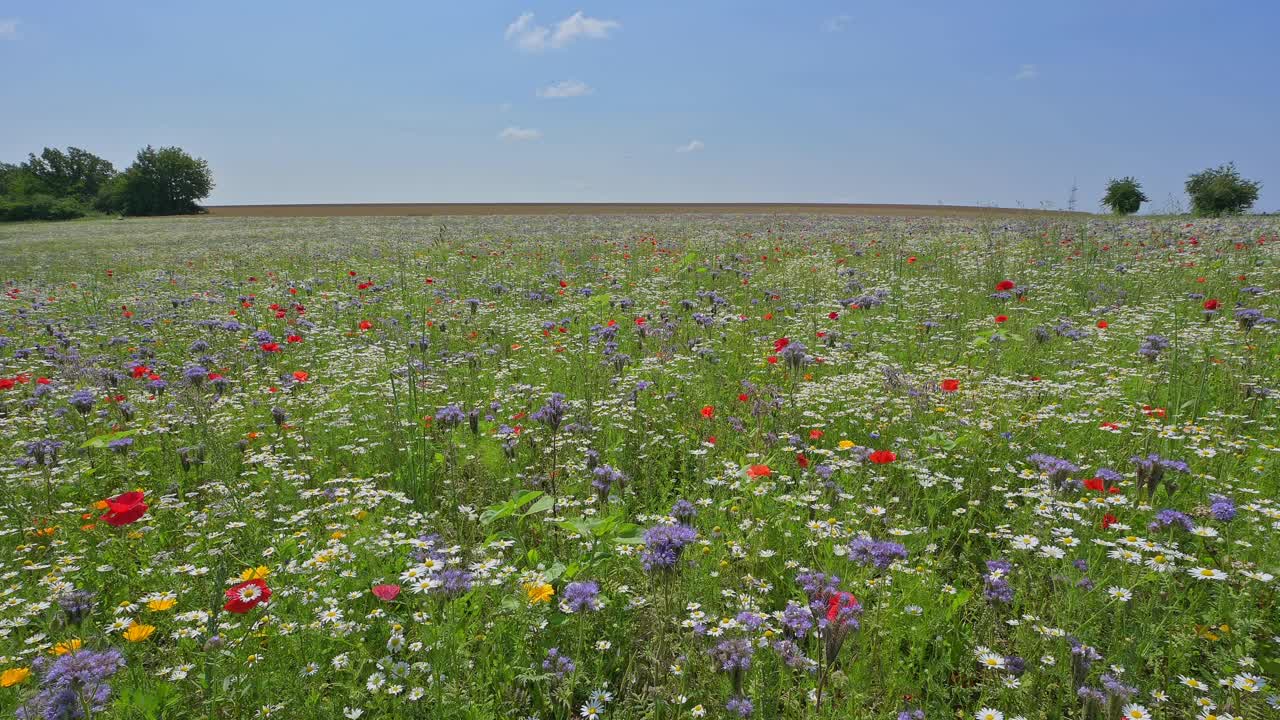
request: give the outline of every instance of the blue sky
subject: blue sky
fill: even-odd
[[[140,146],[176,144],[210,161],[217,185],[211,203],[333,202],[762,201],[1065,204],[1075,177],[1082,209],[1095,209],[1107,177],[1133,174],[1145,184],[1154,211],[1168,208],[1189,172],[1233,159],[1242,173],[1265,183],[1259,209],[1280,211],[1280,54],[1274,50],[1280,3],[1113,0],[1106,2],[750,2],[719,0],[672,2],[264,2],[0,2],[0,159],[13,162],[46,145],[84,147],[125,167]]]

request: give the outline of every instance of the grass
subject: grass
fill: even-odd
[[[0,226],[6,292],[0,326],[0,467],[6,489],[0,506],[0,712],[45,711],[61,693],[94,718],[284,717],[625,718],[742,717],[773,718],[889,718],[918,710],[930,717],[1119,718],[1270,717],[1280,662],[1276,592],[1280,475],[1276,397],[1280,347],[1276,332],[1279,230],[1274,218],[1121,220],[1077,216],[906,217],[799,214],[243,218],[209,217]],[[227,591],[265,585],[270,601],[228,605]],[[61,671],[93,661],[77,682]]]

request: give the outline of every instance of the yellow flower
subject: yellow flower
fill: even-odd
[[[535,605],[539,603],[549,602],[551,598],[555,593],[553,586],[545,583],[528,583],[523,586],[530,605]]]
[[[128,641],[134,643],[144,641],[152,635],[156,629],[155,626],[137,623],[132,623],[124,633],[123,637]]]
[[[80,639],[72,639],[67,641],[56,644],[52,650],[52,653],[59,656],[75,651],[81,648],[83,644]]]
[[[839,441],[838,446],[842,450],[847,450],[852,448],[855,446],[854,442],[850,440],[845,439]]]
[[[0,676],[0,687],[6,688],[11,687],[20,683],[27,679],[31,674],[31,669],[24,667],[6,669]]]
[[[265,566],[259,566],[255,568],[250,568],[243,571],[240,576],[241,580],[246,581],[256,579],[266,579],[271,571]]]
[[[172,609],[176,604],[176,598],[161,598],[150,601],[146,607],[153,612],[162,612]]]

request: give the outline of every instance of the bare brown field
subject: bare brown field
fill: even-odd
[[[207,207],[210,215],[228,217],[298,217],[484,215],[648,215],[671,214],[796,214],[921,217],[995,217],[1015,215],[1089,215],[1077,212],[967,206],[903,204],[740,203],[392,203],[360,204],[219,205]]]

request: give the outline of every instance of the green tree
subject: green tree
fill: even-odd
[[[68,147],[66,151],[45,147],[39,157],[31,153],[27,162],[22,164],[20,169],[35,180],[37,192],[61,198],[74,198],[84,203],[94,199],[103,185],[116,175],[116,170],[110,162],[87,151],[74,147]]]
[[[4,196],[10,194],[17,178],[17,174],[21,172],[20,166],[14,164],[0,162],[0,196]]]
[[[1258,197],[1262,183],[1242,178],[1232,162],[1214,168],[1210,168],[1190,176],[1185,184],[1186,192],[1190,196],[1193,214],[1200,216],[1218,217],[1224,214],[1236,214],[1251,208]]]
[[[148,146],[138,152],[135,162],[127,169],[117,197],[123,212],[132,215],[166,215],[196,213],[202,211],[196,201],[207,197],[213,188],[212,175],[205,160],[193,157],[178,147],[163,147],[158,150]],[[108,188],[108,195],[116,189]]]
[[[1108,182],[1106,193],[1100,203],[1110,209],[1114,214],[1125,215],[1132,214],[1138,211],[1142,203],[1150,200],[1142,191],[1141,184],[1132,177],[1125,177],[1120,179],[1112,179]]]

